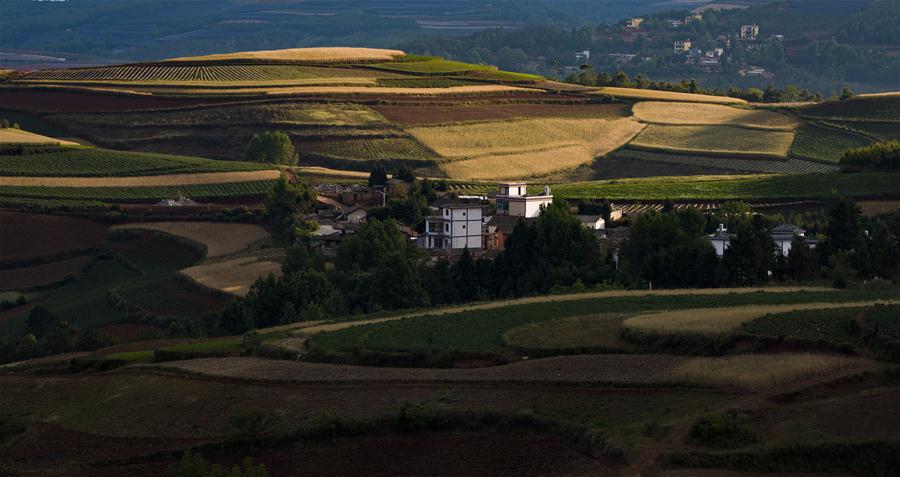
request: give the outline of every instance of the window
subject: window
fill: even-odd
[[[449,232],[450,228],[450,225],[445,223],[445,232]]]
[[[466,225],[462,225],[462,228],[465,229],[466,227]]]
[[[466,216],[466,212],[464,211],[462,215],[465,217]]]

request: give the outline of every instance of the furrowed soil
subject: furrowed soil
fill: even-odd
[[[0,185],[11,186],[75,187],[125,187],[190,185],[205,184],[218,184],[259,181],[276,179],[280,176],[281,172],[277,170],[263,170],[259,171],[223,172],[211,173],[175,174],[155,176],[119,177],[40,177],[0,176]]]
[[[497,104],[499,105],[420,106],[376,105],[371,107],[390,121],[405,126],[432,125],[437,124],[501,120],[519,118],[532,118],[545,117],[613,119],[629,116],[627,104],[584,104],[564,105],[542,104]]]

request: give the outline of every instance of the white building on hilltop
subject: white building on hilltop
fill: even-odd
[[[499,191],[496,197],[496,201],[497,215],[503,215],[530,218],[539,216],[543,207],[549,206],[553,200],[549,187],[545,187],[543,194],[528,195],[526,190],[528,185],[524,182],[503,182],[499,184]]]
[[[484,220],[482,206],[475,204],[450,204],[440,208],[438,215],[426,217],[425,234],[418,237],[418,246],[425,249],[449,251],[455,249],[483,249],[483,236]]]

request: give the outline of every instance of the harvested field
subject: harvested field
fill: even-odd
[[[383,368],[284,361],[255,358],[203,359],[160,364],[155,367],[176,369],[211,376],[238,378],[263,381],[286,381],[298,383],[464,383],[468,382],[525,383],[580,383],[589,384],[612,383],[651,383],[663,381],[668,370],[684,362],[687,358],[665,355],[585,355],[558,357],[523,361],[501,366],[466,369]]]
[[[520,118],[618,119],[630,116],[627,105],[621,104],[579,104],[565,105],[543,104],[500,104],[484,106],[441,106],[435,105],[421,106],[376,105],[371,107],[390,121],[405,126],[415,126],[501,120]]]
[[[740,156],[765,156],[782,157],[786,156],[794,139],[794,132],[753,130],[729,126],[667,126],[650,124],[629,144],[634,147],[679,153],[718,154]]]
[[[93,82],[105,84],[137,84],[158,85],[165,84],[211,86],[233,84],[290,84],[294,82],[311,82],[327,80],[366,80],[372,82],[378,77],[402,77],[402,76],[368,69],[278,65],[230,65],[184,66],[168,64],[157,65],[132,65],[46,70],[30,73],[16,83],[24,81],[30,83],[53,82],[63,81],[76,83]]]
[[[87,249],[99,244],[106,239],[106,227],[94,222],[82,219],[61,216],[8,212],[0,211],[0,262],[31,259]]]
[[[571,119],[546,118],[540,119],[502,121],[487,123],[409,128],[409,132],[420,142],[444,157],[467,160],[441,164],[441,169],[450,177],[461,179],[487,179],[510,178],[533,176],[576,167],[621,146],[636,135],[643,126],[629,119],[622,119],[610,121],[601,119]]]
[[[0,269],[0,290],[22,290],[54,284],[58,283],[69,277],[75,277],[90,261],[90,257],[84,256],[78,256],[51,263],[19,268],[7,269]]]
[[[727,97],[674,92],[653,90],[612,87],[601,87],[588,94],[607,95],[618,98],[659,101],[669,101],[697,103],[738,104],[738,105],[747,104],[745,100]]]
[[[851,308],[879,304],[900,303],[893,300],[878,300],[874,301],[835,303],[809,303],[785,305],[760,305],[715,309],[693,309],[645,314],[626,319],[623,324],[624,328],[638,331],[663,334],[706,334],[727,333],[737,330],[744,324],[771,313],[783,313],[798,310],[808,310],[842,308]]]
[[[685,125],[720,125],[741,126],[765,129],[784,130],[794,130],[800,123],[796,118],[770,111],[761,110],[743,109],[715,104],[693,104],[670,102],[659,102],[649,101],[635,104],[632,110],[636,118],[642,121],[654,124]]]
[[[190,267],[180,271],[181,274],[187,277],[195,283],[203,287],[241,297],[246,295],[255,281],[259,278],[270,274],[281,275],[281,264],[277,262],[253,257],[242,257],[240,258]]]
[[[220,184],[261,181],[277,179],[282,173],[277,170],[262,170],[258,171],[250,171],[180,174],[127,177],[34,177],[0,176],[0,186],[51,187],[128,187],[169,186],[213,184]]]
[[[336,47],[316,47],[312,48],[298,48],[227,53],[188,57],[182,57],[165,60],[167,62],[215,62],[235,60],[270,60],[291,62],[327,63],[350,62],[383,61],[390,61],[405,56],[405,52],[397,50],[366,48]]]
[[[74,142],[61,140],[33,133],[13,128],[0,128],[0,145],[5,144],[32,144],[49,145],[72,146],[77,146],[78,144]]]
[[[205,249],[207,257],[214,258],[233,254],[246,249],[254,243],[270,238],[270,234],[260,226],[249,224],[205,222],[155,222],[153,223],[139,223],[125,224],[112,227],[110,231],[125,230],[148,230],[162,233],[185,239],[201,246]]]
[[[711,386],[738,387],[753,389],[764,389],[826,375],[843,370],[869,371],[877,368],[878,364],[867,360],[830,355],[803,353],[785,353],[783,354],[765,354],[743,355],[714,358],[693,358],[677,365],[666,372],[666,376],[672,381]]]

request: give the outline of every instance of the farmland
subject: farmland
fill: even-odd
[[[636,118],[641,121],[654,124],[683,125],[718,125],[741,126],[764,129],[783,130],[792,130],[798,126],[798,121],[788,116],[770,111],[745,109],[714,104],[694,104],[671,102],[656,102],[648,101],[637,103],[633,108],[633,112]]]
[[[63,81],[81,84],[86,81],[110,84],[141,84],[148,82],[159,84],[171,83],[176,84],[197,84],[210,86],[216,84],[250,84],[270,81],[276,84],[285,84],[282,80],[311,80],[329,78],[366,78],[391,77],[391,75],[364,69],[304,66],[270,65],[216,65],[194,66],[152,65],[137,65],[131,66],[84,68],[61,70],[45,70],[32,73],[23,78],[28,81],[44,83]]]
[[[629,160],[645,161],[672,164],[680,166],[688,166],[714,168],[723,171],[735,171],[731,173],[750,172],[786,174],[797,174],[827,172],[836,172],[838,167],[819,162],[809,161],[792,158],[786,160],[754,159],[676,154],[671,154],[624,148],[614,153],[614,157]],[[794,144],[793,148],[799,140],[799,135]],[[602,161],[609,159],[605,157]]]
[[[0,211],[0,221],[3,225],[0,229],[0,262],[11,262],[32,260],[42,257],[69,254],[90,249],[103,241],[106,233],[106,226],[88,220],[71,217],[50,215],[37,215],[22,213]]]
[[[259,226],[250,224],[237,224],[198,222],[157,222],[153,223],[126,224],[110,228],[114,231],[140,230],[157,232],[181,238],[196,244],[204,249],[206,257],[212,258],[230,255],[243,250],[257,242],[270,238],[269,233]]]
[[[895,174],[879,174],[871,173],[851,175],[832,173],[831,174],[702,176],[667,178],[665,182],[652,178],[627,179],[563,184],[558,185],[553,189],[556,196],[570,199],[604,197],[611,199],[654,200],[681,199],[690,200],[720,199],[725,200],[733,199],[748,200],[785,199],[895,196],[900,193],[900,182]]]
[[[267,257],[248,256],[199,265],[184,269],[180,273],[196,284],[205,288],[240,297],[244,296],[249,292],[250,288],[258,278],[273,274],[277,276],[281,274],[281,265],[278,261],[274,261]]]
[[[45,264],[9,269],[0,269],[0,290],[23,290],[55,284],[77,276],[91,259],[86,256],[77,256],[71,258]]]
[[[694,103],[730,104],[741,105],[746,104],[746,101],[736,98],[664,91],[611,87],[603,87],[591,92],[590,94],[603,95],[611,96],[615,98],[638,100],[661,101],[670,101]]]
[[[872,142],[863,137],[838,130],[815,126],[805,126],[799,129],[790,150],[790,155],[797,157],[837,163],[845,150],[864,146]]]
[[[503,120],[531,118],[574,118],[617,119],[629,116],[627,105],[621,104],[568,104],[564,105],[546,104],[496,104],[487,106],[474,105],[466,107],[433,105],[426,106],[406,105],[376,105],[371,107],[388,120],[403,126],[415,126]]]
[[[236,60],[269,60],[291,62],[327,63],[389,61],[405,56],[404,52],[397,50],[366,48],[322,47],[318,48],[302,48],[275,50],[240,52],[199,56],[174,58],[167,61],[174,62],[187,62],[194,63],[217,62]]]
[[[74,146],[78,144],[76,143],[48,137],[14,128],[2,128],[0,131],[0,144],[36,144],[45,145]]]
[[[739,156],[761,156],[782,157],[786,156],[794,138],[793,132],[755,130],[729,126],[667,126],[650,124],[630,144],[631,146],[653,150],[683,153],[715,154]]]
[[[256,163],[215,161],[201,158],[89,148],[79,148],[50,152],[19,155],[0,155],[0,176],[40,176],[73,177],[85,176],[104,177],[146,176],[175,174],[225,172],[266,170],[271,166]],[[0,179],[0,183],[7,184],[7,179]]]
[[[206,198],[262,196],[271,188],[272,181],[250,181],[246,182],[198,184],[186,182],[181,185],[157,186],[56,186],[52,187],[36,186],[12,186],[0,185],[0,204],[8,199],[12,201],[23,198],[38,199],[94,200],[103,202],[156,200],[183,196],[201,199]]]

